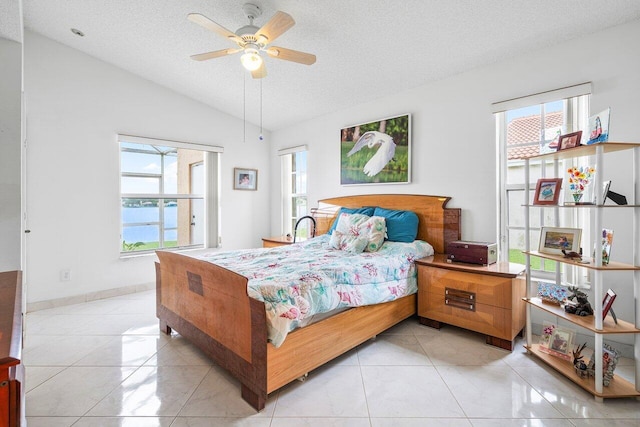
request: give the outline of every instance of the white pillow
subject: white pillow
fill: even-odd
[[[380,248],[384,241],[385,230],[386,230],[384,217],[371,217],[361,214],[350,214],[344,213],[340,215],[336,228],[331,236],[330,242],[330,246],[334,248],[354,253],[360,253],[364,251],[375,252]]]

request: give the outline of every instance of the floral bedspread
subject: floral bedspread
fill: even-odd
[[[269,339],[277,348],[281,345],[289,332],[304,323],[304,320],[316,314],[325,313],[336,309],[367,305],[390,301],[417,292],[416,268],[413,260],[432,255],[434,251],[431,245],[420,240],[411,243],[385,242],[379,251],[356,254],[330,248],[328,244],[330,236],[324,235],[297,244],[272,248],[228,251],[204,254],[198,258],[214,263],[248,278],[248,296],[265,302]]]

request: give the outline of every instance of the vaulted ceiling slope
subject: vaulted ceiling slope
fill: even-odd
[[[238,54],[202,62],[192,61],[191,55],[235,46],[231,42],[187,20],[187,13],[198,12],[232,31],[249,23],[242,10],[243,0],[22,0],[26,28],[124,69],[237,117],[244,117],[245,97],[247,119],[256,124],[260,122],[259,105],[262,91],[263,127],[275,130],[476,68],[640,18],[640,0],[512,0],[401,0],[245,0],[259,5],[263,13],[254,23],[260,28],[279,9],[291,15],[297,23],[277,40],[276,45],[315,54],[318,62],[308,66],[267,57],[268,77],[255,81],[242,69]],[[82,38],[71,33],[70,28],[77,28],[86,35]],[[588,58],[571,58],[567,51],[568,60],[588,62]]]

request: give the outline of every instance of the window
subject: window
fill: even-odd
[[[293,235],[296,222],[301,218],[308,215],[307,190],[307,150],[306,145],[278,151],[281,157],[282,183],[282,193],[283,197],[282,206],[283,217],[282,234],[289,234]],[[297,234],[298,239],[311,237],[312,227],[311,221],[301,221],[298,227]]]
[[[211,247],[217,243],[217,172],[217,152],[209,152],[220,147],[208,147],[184,143],[119,135],[121,174],[120,182],[121,204],[121,232],[120,237],[122,253],[153,251],[157,249]]]
[[[500,196],[499,216],[500,242],[502,260],[524,264],[525,235],[524,210],[522,206],[531,202],[533,191],[529,195],[529,199],[525,201],[524,186],[524,158],[556,150],[559,135],[587,128],[590,83],[568,88],[495,104],[496,130],[498,145]],[[532,249],[536,249],[541,226],[558,226],[560,220],[566,227],[575,221],[570,212],[560,212],[557,217],[553,209],[535,209],[530,212],[531,231],[530,240]],[[541,165],[532,164],[530,172],[530,188],[534,189],[538,178],[545,176],[555,176],[564,177],[561,171],[564,165],[560,165],[560,171],[554,170],[553,162],[549,161]],[[542,278],[555,270],[555,263],[532,257],[531,266]]]

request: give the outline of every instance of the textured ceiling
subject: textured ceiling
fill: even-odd
[[[4,38],[10,40],[18,42],[22,42],[21,13],[19,0],[0,0],[0,38]]]
[[[640,18],[640,1],[636,0],[447,0],[246,0],[23,0],[25,28],[79,50],[240,118],[244,115],[243,91],[246,86],[247,120],[259,125],[260,80],[254,80],[241,68],[239,54],[202,62],[191,61],[190,55],[234,46],[231,42],[187,20],[187,13],[198,12],[232,31],[248,23],[241,7],[244,2],[252,2],[262,7],[263,15],[254,22],[259,28],[278,10],[288,12],[297,24],[277,39],[275,45],[316,54],[317,63],[309,66],[266,57],[268,76],[262,80],[263,127],[274,130],[475,68]],[[77,28],[87,35],[81,38],[71,33],[70,28]]]

